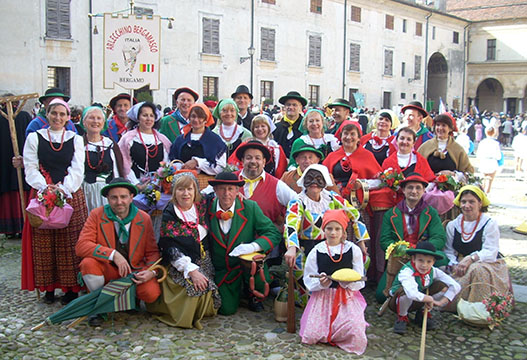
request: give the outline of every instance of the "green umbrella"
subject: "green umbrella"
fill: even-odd
[[[82,318],[103,313],[115,312],[136,309],[136,285],[132,280],[134,274],[132,273],[127,276],[116,280],[111,281],[103,287],[90,293],[80,297],[74,300],[57,312],[49,316],[41,323],[30,330],[36,331],[46,324],[57,324],[70,319]]]

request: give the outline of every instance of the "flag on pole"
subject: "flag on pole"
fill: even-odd
[[[442,99],[440,96],[439,112],[440,114],[448,112],[447,111],[445,104],[444,104]]]

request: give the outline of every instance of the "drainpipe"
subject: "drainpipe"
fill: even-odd
[[[346,86],[346,53],[347,48],[346,44],[347,38],[347,0],[344,0],[344,24],[343,29],[344,27],[343,36],[343,57],[342,78],[342,98],[346,98],[345,94]]]
[[[424,84],[424,104],[426,110],[427,96],[428,74],[428,56],[429,34],[429,19],[432,15],[432,13],[430,13],[425,17],[426,21],[426,25],[425,42],[425,57]]]
[[[464,111],[465,91],[466,73],[468,54],[469,49],[468,44],[469,42],[467,38],[469,35],[467,29],[470,25],[470,23],[464,27],[464,39],[463,60],[463,65],[464,65],[463,69],[462,88],[461,107],[461,111]]]
[[[94,103],[93,84],[93,59],[92,30],[92,18],[90,15],[89,20],[89,53],[90,57],[89,61],[90,75],[90,104]],[[89,13],[92,14],[92,0],[90,0],[89,3]]]
[[[254,74],[253,76],[254,68],[254,0],[251,0],[251,42],[250,49],[253,49],[250,54],[250,88],[251,94],[254,93],[253,88],[253,80]]]

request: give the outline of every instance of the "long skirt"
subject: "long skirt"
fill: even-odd
[[[2,193],[0,196],[0,234],[14,234],[22,232],[23,224],[23,214],[20,202],[20,198],[18,190]],[[27,202],[28,192],[25,192],[26,204]]]
[[[88,208],[88,214],[94,209],[108,204],[107,198],[101,195],[101,189],[108,184],[104,182],[96,182],[91,184],[89,183],[83,182],[82,187],[86,200],[87,210]]]
[[[512,290],[510,287],[509,272],[504,259],[497,259],[497,261],[490,263],[478,261],[470,265],[466,273],[461,277],[453,278],[461,285],[462,289],[455,299],[444,310],[456,312],[455,306],[460,298],[470,302],[480,302],[491,295],[492,291],[505,294]],[[468,285],[475,284],[472,286]]]
[[[32,252],[34,284],[40,291],[52,291],[57,288],[61,288],[64,292],[69,291],[79,292],[81,288],[77,282],[77,275],[79,271],[80,258],[75,255],[75,246],[81,231],[87,219],[87,211],[85,197],[81,188],[73,194],[72,199],[66,200],[74,209],[69,225],[64,229],[42,230],[37,228],[33,228],[32,246]]]
[[[185,279],[182,273],[178,271],[171,265],[169,265],[169,275],[161,284],[162,295],[154,302],[146,305],[148,311],[152,313],[155,318],[168,325],[176,327],[202,329],[201,320],[205,317],[210,317],[216,315],[221,304],[221,299],[216,285],[214,281],[214,272],[212,263],[208,254],[198,262],[199,270],[209,281],[209,287],[204,291],[196,291],[191,279]]]
[[[332,288],[313,292],[310,297],[301,319],[299,334],[302,342],[307,344],[328,343],[335,345],[349,353],[361,354],[365,351],[367,344],[366,328],[369,324],[365,321],[364,312],[367,305],[360,291],[353,291],[339,287],[338,289]]]

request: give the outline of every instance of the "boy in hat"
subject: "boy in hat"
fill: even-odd
[[[407,105],[402,108],[401,111],[403,114],[403,121],[407,123],[407,126],[411,128],[417,135],[414,146],[414,150],[416,150],[425,142],[430,139],[434,137],[434,136],[423,123],[423,119],[429,116],[427,112],[419,101],[412,101]]]
[[[239,195],[239,188],[244,185],[245,181],[239,179],[235,173],[225,171],[217,175],[214,180],[209,180],[209,184],[213,187],[216,196],[208,208],[208,215],[210,220],[211,256],[215,271],[215,281],[218,286],[222,301],[219,313],[225,315],[234,314],[239,306],[240,298],[245,297],[242,288],[249,289],[249,275],[241,269],[240,255],[262,252],[268,253],[280,243],[281,235],[269,218],[265,216],[256,202],[242,199]],[[249,294],[248,308],[252,311],[258,312],[263,310],[263,304],[253,294]],[[264,293],[264,283],[258,275],[255,279],[255,290]],[[266,267],[264,267],[266,282],[271,281]]]
[[[334,111],[332,117],[334,121],[330,126],[328,133],[334,134],[338,131],[344,120],[349,120],[351,114],[353,110],[351,103],[345,99],[341,98],[336,98],[332,103],[327,106]]]
[[[423,241],[418,243],[415,249],[409,249],[405,252],[411,256],[411,261],[405,264],[399,272],[390,290],[392,297],[389,303],[389,308],[397,314],[397,318],[394,325],[394,332],[403,335],[406,331],[408,321],[408,313],[416,311],[414,322],[419,325],[423,320],[423,305],[430,311],[435,307],[440,307],[445,306],[448,302],[453,300],[457,294],[461,290],[461,286],[452,278],[440,269],[433,266],[436,261],[444,259],[444,256],[438,252],[433,244],[427,241]],[[432,330],[436,328],[437,324],[431,317],[430,313],[428,313],[427,329]]]

